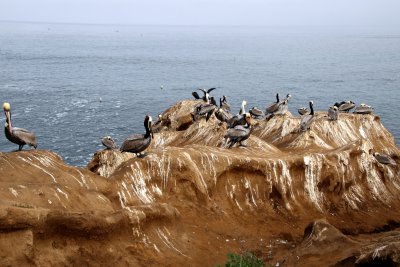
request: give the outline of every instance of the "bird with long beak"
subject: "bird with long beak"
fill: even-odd
[[[239,143],[239,146],[246,146],[241,143],[246,140],[250,137],[250,136],[252,129],[252,121],[250,113],[245,113],[244,116],[246,123],[246,125],[238,125],[233,128],[228,129],[224,137],[225,141],[225,144],[229,144],[229,148],[231,148],[234,144]]]
[[[11,107],[9,103],[3,103],[3,108],[5,115],[6,119],[5,128],[5,135],[7,139],[11,142],[16,144],[19,145],[19,151],[21,151],[24,145],[26,145],[33,146],[36,150],[37,146],[37,143],[35,134],[25,129],[21,128],[14,127],[12,126],[11,115]]]
[[[131,135],[126,138],[121,146],[120,151],[124,152],[128,152],[135,153],[139,157],[140,153],[144,151],[151,143],[153,136],[151,124],[152,124],[152,118],[150,115],[146,115],[145,119],[144,120],[144,125],[146,132],[145,134],[135,134]]]
[[[106,137],[101,138],[102,144],[107,148],[105,149],[109,149],[111,150],[117,148],[116,142],[109,136],[104,136]]]

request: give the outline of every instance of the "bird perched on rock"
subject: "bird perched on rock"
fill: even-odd
[[[216,89],[217,88],[210,88],[206,90],[201,88],[197,89],[203,92],[203,97],[200,97],[196,91],[192,92],[192,94],[195,98],[196,99],[203,99],[204,102],[208,102],[211,101],[210,92]]]
[[[308,108],[304,107],[302,107],[297,110],[300,115],[303,116],[301,115],[305,115],[309,114],[309,112]]]
[[[276,96],[276,102],[275,102],[271,104],[266,108],[266,112],[265,113],[267,114],[272,113],[276,113],[274,112],[278,111],[280,101],[279,98],[279,93],[277,93]]]
[[[300,131],[304,132],[308,130],[308,128],[309,130],[311,125],[314,120],[314,116],[313,101],[309,101],[310,110],[310,114],[303,116],[300,123]]]
[[[19,145],[19,151],[21,151],[24,145],[28,144],[26,145],[33,146],[36,150],[37,146],[37,143],[35,134],[25,129],[21,128],[13,127],[11,119],[11,107],[9,103],[3,103],[3,109],[5,114],[6,120],[5,127],[4,129],[6,138],[11,142],[16,144]]]
[[[342,112],[343,112],[347,113],[356,106],[354,102],[352,101],[343,101],[339,103],[335,103],[334,107],[335,106],[337,106],[339,111]]]
[[[117,148],[117,146],[114,140],[109,136],[106,136],[101,139],[102,144],[107,148],[105,149],[113,149]]]
[[[361,106],[356,107],[354,111],[352,112],[355,114],[369,114],[373,113],[374,109],[370,106],[363,103],[361,104],[359,105]]]
[[[246,123],[243,127],[243,125],[238,125],[233,128],[228,129],[224,137],[225,141],[225,144],[229,144],[229,148],[230,148],[237,143],[241,146],[246,146],[241,143],[246,140],[250,137],[252,127],[251,124],[251,116],[249,112],[244,115]]]
[[[194,110],[192,113],[193,120],[195,121],[202,117],[206,116],[206,120],[207,122],[217,108],[217,106],[216,102],[212,96],[209,101],[208,99],[206,102],[207,103],[203,103],[196,105]]]
[[[339,113],[338,107],[334,106],[331,106],[328,110],[328,116],[329,120],[330,120],[334,121],[338,119]]]
[[[151,141],[153,136],[151,124],[152,124],[152,117],[148,115],[147,114],[144,120],[144,125],[146,132],[145,134],[135,134],[131,135],[126,138],[121,146],[120,151],[123,152],[129,152],[134,153],[138,156],[142,152],[151,144]]]
[[[264,112],[256,107],[253,107],[253,108],[249,110],[250,115],[251,113],[252,118],[259,120],[265,119],[265,117]]]
[[[246,124],[245,115],[246,114],[245,107],[247,105],[247,101],[245,100],[243,100],[241,106],[241,107],[238,114],[237,114],[227,121],[227,127],[229,128],[233,128],[238,125],[244,125]]]
[[[220,108],[221,108],[229,112],[231,111],[231,107],[230,106],[227,102],[227,98],[224,94],[221,100],[221,97],[220,100]]]
[[[394,160],[389,156],[384,154],[380,154],[376,152],[374,153],[373,154],[373,155],[378,162],[382,164],[389,165],[397,165],[396,161]]]
[[[291,94],[287,94],[286,98],[283,100],[279,102],[278,109],[276,112],[273,113],[276,115],[283,115],[287,113],[288,111],[288,102],[291,97]]]

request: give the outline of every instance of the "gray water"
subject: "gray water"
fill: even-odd
[[[34,131],[38,137],[39,148],[52,150],[58,153],[70,164],[82,166],[87,164],[94,152],[102,148],[99,138],[105,135],[112,135],[120,144],[128,134],[144,132],[143,119],[147,113],[154,117],[179,100],[191,97],[191,92],[199,87],[217,87],[214,96],[227,95],[232,106],[238,110],[242,99],[247,99],[248,107],[257,106],[263,108],[274,100],[275,93],[291,93],[290,110],[295,115],[297,107],[306,106],[309,100],[313,99],[317,110],[325,110],[335,102],[350,99],[358,103],[366,103],[373,106],[387,128],[400,140],[400,122],[397,116],[400,98],[400,30],[287,27],[186,27],[95,25],[35,24],[0,22],[0,102],[11,102],[14,125]],[[0,151],[11,151],[18,148],[0,134]],[[0,120],[4,125],[4,114]]]

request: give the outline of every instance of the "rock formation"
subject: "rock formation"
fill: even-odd
[[[224,148],[223,138],[227,128],[214,117],[193,121],[191,113],[198,100],[189,100],[178,103],[164,112],[151,146],[141,158],[114,150],[97,151],[87,170],[65,165],[56,154],[45,151],[27,151],[0,154],[0,188],[2,196],[0,200],[0,266],[27,265],[50,266],[54,265],[183,266],[211,266],[224,261],[228,252],[251,252],[270,264],[319,266],[326,265],[346,266],[377,261],[399,263],[399,235],[395,229],[400,225],[400,183],[399,150],[392,135],[385,129],[377,115],[340,114],[339,121],[328,121],[325,112],[318,112],[309,132],[299,132],[300,117],[294,117],[289,113],[255,123],[251,137],[246,141],[247,147]],[[372,155],[373,151],[391,155],[398,165],[380,165]],[[15,244],[15,249],[10,249],[9,244]]]

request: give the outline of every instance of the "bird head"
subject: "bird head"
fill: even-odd
[[[333,108],[335,111],[339,109],[338,108],[337,106],[333,106]]]
[[[6,118],[6,120],[5,127],[9,127],[11,119],[11,115],[10,112],[11,108],[9,103],[5,102],[4,104],[3,102],[3,108]]]
[[[10,111],[11,108],[9,103],[5,102],[3,104],[3,109],[6,113],[6,111]]]

